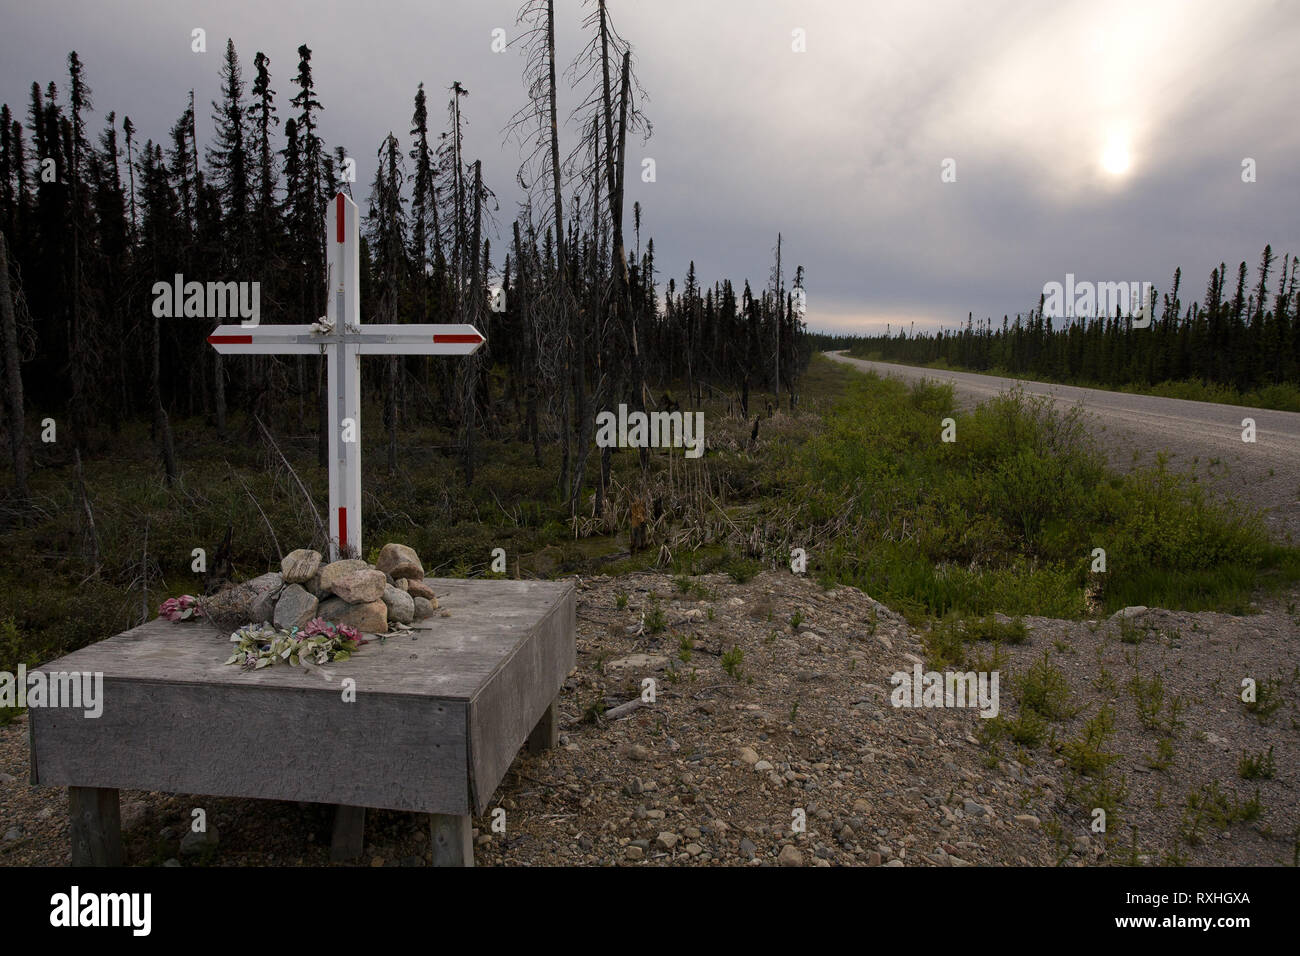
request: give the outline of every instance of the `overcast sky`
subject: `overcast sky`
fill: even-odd
[[[1184,300],[1200,297],[1212,266],[1246,259],[1253,268],[1266,241],[1279,253],[1300,253],[1300,4],[1294,0],[1081,0],[1077,2],[928,2],[924,0],[609,0],[615,23],[633,46],[655,135],[629,147],[628,199],[644,206],[643,235],[655,237],[658,268],[680,280],[693,258],[701,281],[766,282],[778,230],[784,234],[785,263],[806,266],[810,327],[865,331],[900,322],[934,326],[1029,309],[1045,282],[1075,276],[1096,281],[1153,281],[1163,292],[1176,264],[1185,271]],[[377,147],[390,129],[408,149],[412,98],[421,80],[429,93],[431,118],[441,123],[451,81],[469,88],[467,158],[482,157],[487,182],[499,194],[503,235],[515,207],[519,149],[501,131],[523,100],[519,51],[491,52],[494,28],[515,36],[516,0],[142,2],[138,0],[1,0],[0,99],[24,117],[32,80],[66,87],[66,53],[77,49],[94,93],[96,130],[109,110],[130,116],[143,137],[163,138],[195,88],[201,140],[209,131],[225,40],[233,37],[249,81],[256,50],[269,55],[281,117],[288,116],[299,43],[311,46],[326,143],[344,146],[358,161],[357,199],[366,199]],[[584,7],[578,0],[556,0],[562,63],[578,52]],[[191,53],[191,30],[206,30],[207,54]],[[656,182],[639,181],[644,157],[655,159]],[[1255,160],[1256,183],[1241,181],[1245,158]],[[954,160],[955,182],[941,181],[946,159]],[[564,92],[559,109],[567,116],[576,95]]]

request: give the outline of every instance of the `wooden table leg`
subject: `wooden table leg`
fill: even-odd
[[[558,745],[559,730],[558,719],[558,706],[559,698],[558,693],[548,707],[530,734],[527,743],[529,754],[539,754]]]
[[[438,867],[473,867],[472,818],[467,815],[454,815],[430,814],[432,853],[432,865]]]
[[[362,855],[364,844],[364,830],[366,807],[338,805],[335,808],[330,855],[331,862],[338,862],[358,859]]]
[[[71,861],[73,866],[122,866],[124,861],[120,817],[119,790],[110,788],[68,787],[71,833]]]

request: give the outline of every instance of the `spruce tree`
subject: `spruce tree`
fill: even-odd
[[[254,59],[255,75],[251,89],[252,101],[248,108],[253,140],[251,161],[253,188],[254,251],[259,260],[264,262],[272,254],[277,223],[276,194],[278,176],[271,130],[280,123],[274,104],[275,94],[271,87],[268,57],[259,50]]]
[[[242,73],[233,40],[228,39],[221,75],[221,99],[212,103],[213,114],[214,142],[207,152],[208,163],[214,171],[214,181],[218,190],[226,224],[227,241],[224,245],[231,260],[225,265],[235,267],[241,265],[242,251],[247,245],[250,186],[249,158],[246,143],[246,122]]]

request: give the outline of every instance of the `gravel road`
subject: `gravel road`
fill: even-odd
[[[828,351],[829,358],[861,369],[914,382],[924,378],[953,384],[958,402],[966,408],[1020,384],[1027,393],[1046,395],[1062,406],[1081,405],[1091,417],[1092,431],[1116,468],[1153,464],[1159,451],[1169,455],[1169,465],[1196,474],[1211,490],[1262,510],[1268,527],[1279,541],[1300,541],[1300,413],[1278,411],[1117,392],[861,360]],[[1255,443],[1243,442],[1243,420],[1253,418],[1256,428]]]

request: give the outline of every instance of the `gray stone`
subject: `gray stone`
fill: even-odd
[[[392,585],[385,585],[382,594],[382,601],[386,605],[388,621],[392,623],[410,624],[414,620],[415,608],[413,598],[406,592]]]
[[[351,604],[365,604],[382,600],[386,582],[382,572],[370,569],[360,569],[348,573],[334,580],[331,588],[334,594]]]
[[[280,573],[272,572],[230,587],[213,595],[205,596],[199,600],[206,618],[222,625],[231,624],[237,626],[252,621],[252,606],[269,591],[277,592],[284,586]]]
[[[410,546],[394,543],[387,543],[381,549],[376,562],[376,567],[394,578],[402,577],[411,580],[423,580],[424,571],[417,553]]]
[[[666,851],[671,851],[678,842],[680,838],[677,834],[667,831],[661,831],[656,838],[655,845],[660,849]]]
[[[18,827],[7,829],[3,838],[5,842],[11,842],[19,840],[22,836],[22,832]]]
[[[437,603],[436,596],[432,587],[422,580],[403,579],[406,580],[406,587],[402,589],[407,591],[414,597],[422,597],[430,600],[437,608]]]
[[[319,604],[318,599],[299,584],[293,584],[284,589],[276,603],[273,621],[277,627],[287,630],[297,627],[303,627],[316,617]]]
[[[0,784],[7,784],[15,782],[17,778],[10,774],[2,772],[0,772]]]
[[[747,837],[741,840],[739,846],[739,854],[746,859],[752,859],[756,852],[756,845]]]
[[[281,566],[281,573],[286,584],[302,584],[311,580],[317,573],[320,568],[322,557],[320,552],[309,549],[298,549],[291,552],[282,559]]]
[[[181,862],[175,858],[170,858],[161,865],[166,868],[177,868],[182,866]]]
[[[432,616],[438,608],[437,602],[432,602],[422,597],[413,597],[413,615],[415,620],[421,620]]]
[[[148,808],[143,801],[136,799],[121,800],[119,813],[120,827],[123,832],[132,830],[144,820],[148,813]]]
[[[1113,613],[1110,618],[1111,621],[1132,619],[1148,611],[1148,606],[1129,606]]]
[[[318,615],[333,623],[347,625],[365,633],[374,634],[384,634],[388,633],[387,607],[381,599],[373,602],[362,604],[350,604],[340,601],[337,605],[332,601],[327,601],[329,615],[318,611]],[[334,610],[341,606],[341,610]]]
[[[355,571],[367,569],[371,566],[362,559],[344,559],[327,564],[320,571],[319,589],[333,594],[333,586],[338,579]]]
[[[215,848],[219,842],[219,831],[214,825],[209,825],[203,832],[188,831],[182,839],[180,845],[181,856],[191,856],[199,854],[205,849],[209,847]]]
[[[804,865],[802,853],[798,849],[792,845],[787,844],[783,846],[778,856],[778,865],[785,867],[800,867]]]
[[[351,606],[345,601],[337,597],[332,596],[318,600],[317,617],[332,623],[337,623],[342,615],[346,613]]]
[[[274,587],[263,590],[252,602],[249,609],[248,618],[250,622],[260,624],[270,622],[274,619],[275,607],[284,587]]]

